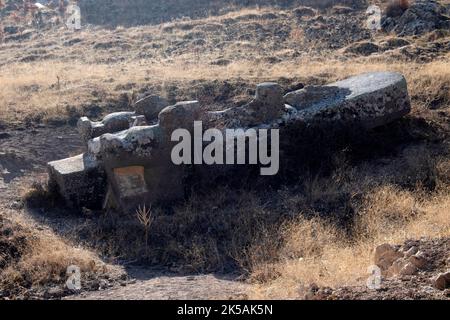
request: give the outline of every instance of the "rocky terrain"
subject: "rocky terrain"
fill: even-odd
[[[14,0],[1,10],[0,65],[0,299],[81,298],[96,299],[259,298],[334,299],[448,299],[449,217],[450,54],[449,2],[445,1],[412,1],[408,8],[393,16],[382,16],[382,29],[375,33],[367,29],[366,5],[358,1],[277,1],[277,6],[271,1],[224,6],[222,1],[143,1],[112,1],[111,10],[103,10],[103,1],[79,1],[83,13],[83,29],[75,32],[52,20],[36,27],[29,19],[12,16]],[[284,94],[310,85],[323,85],[362,73],[393,70],[406,76],[413,112],[404,118],[361,135],[355,133],[336,139],[303,131],[298,165],[287,168],[287,180],[274,186],[246,180],[239,187],[223,185],[169,207],[154,208],[155,220],[146,244],[142,227],[135,216],[123,217],[118,213],[68,209],[57,196],[48,192],[46,163],[85,152],[86,145],[74,126],[82,115],[98,121],[111,112],[136,110],[136,102],[151,95],[161,97],[169,104],[196,99],[204,110],[212,111],[245,105],[254,97],[257,83],[269,81],[279,83]],[[80,264],[85,285],[80,296],[65,287],[67,265]],[[381,287],[375,290],[367,288],[368,266],[377,265],[383,269]],[[386,12],[386,3],[375,1]],[[126,8],[127,15],[116,14]]]

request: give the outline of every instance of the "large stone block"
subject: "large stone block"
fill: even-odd
[[[74,157],[48,163],[49,181],[50,190],[57,192],[62,196],[70,207],[75,207],[80,208],[84,207],[94,209],[101,207],[103,198],[105,193],[106,183],[105,173],[98,163],[95,159],[85,154],[82,154]]]
[[[406,79],[401,74],[392,72],[374,72],[360,75],[338,82],[323,86],[309,87],[285,95],[285,102],[296,109],[287,116],[287,120],[301,120],[307,123],[312,122],[326,125],[330,123],[349,125],[354,124],[369,129],[384,125],[409,113],[411,108]]]

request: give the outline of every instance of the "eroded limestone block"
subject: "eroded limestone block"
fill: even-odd
[[[149,95],[137,101],[134,106],[136,113],[140,115],[144,115],[147,121],[157,120],[159,114],[163,109],[169,105],[166,99],[156,95]]]
[[[96,122],[90,121],[89,118],[85,117],[80,118],[77,125],[80,134],[85,141],[98,137],[106,133],[112,133],[121,131],[129,128],[132,117],[136,115],[134,112],[118,112],[107,115],[102,121]]]
[[[84,207],[93,209],[100,208],[105,192],[106,180],[104,171],[96,160],[92,157],[86,154],[82,154],[74,157],[48,163],[49,181],[49,185],[50,189],[60,194],[66,201],[69,206],[80,208]]]
[[[298,110],[285,116],[289,120],[300,120],[306,122],[313,122],[326,125],[328,123],[354,124],[369,129],[384,125],[409,113],[411,108],[406,79],[401,74],[392,72],[376,72],[359,75],[338,82],[324,86],[311,87],[290,93],[285,96],[285,101]]]

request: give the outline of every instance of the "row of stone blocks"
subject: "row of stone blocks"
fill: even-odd
[[[101,122],[93,122],[84,117],[79,120],[78,127],[81,135],[88,145],[88,151],[82,155],[48,163],[49,183],[55,192],[59,192],[70,206],[77,207],[99,208],[107,206],[114,206],[126,211],[131,211],[138,205],[149,203],[169,201],[183,197],[185,188],[183,184],[184,166],[175,166],[169,157],[174,144],[171,140],[171,134],[175,129],[182,128],[192,131],[194,121],[203,121],[205,129],[213,127],[220,128],[290,128],[299,123],[327,125],[339,124],[370,129],[386,124],[411,112],[406,80],[403,75],[391,72],[376,72],[363,74],[324,86],[310,86],[284,95],[281,87],[275,83],[264,83],[257,86],[255,98],[246,105],[215,112],[204,112],[197,101],[181,102],[169,107],[164,99],[156,96],[145,97],[136,104],[135,112],[121,112],[108,115]]]

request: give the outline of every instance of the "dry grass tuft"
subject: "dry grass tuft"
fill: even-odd
[[[12,218],[7,218],[0,213],[0,246],[7,245],[1,257],[0,270],[0,285],[5,295],[11,297],[19,296],[24,293],[54,286],[60,286],[64,288],[64,284],[67,279],[66,270],[71,265],[76,265],[80,267],[83,281],[97,275],[106,273],[109,268],[92,252],[67,242],[50,231],[38,228],[27,220],[16,215]]]

